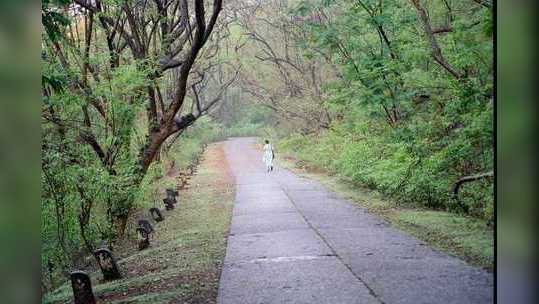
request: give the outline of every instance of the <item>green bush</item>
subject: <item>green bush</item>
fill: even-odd
[[[281,139],[276,148],[290,154],[311,166],[322,168],[332,173],[337,173],[350,179],[358,185],[375,190],[401,203],[438,209],[456,210],[456,203],[452,197],[452,186],[464,174],[462,170],[472,165],[483,170],[482,165],[487,167],[490,159],[487,151],[477,149],[477,142],[490,135],[468,137],[473,130],[465,129],[457,137],[453,141],[438,145],[422,143],[422,137],[418,136],[413,143],[402,140],[396,141],[395,137],[402,136],[398,130],[380,128],[371,132],[365,131],[373,127],[359,122],[355,127],[337,125],[330,131],[326,131],[311,135],[292,134]],[[460,198],[469,208],[471,215],[491,220],[493,213],[493,186],[491,181],[486,180],[467,184],[461,188]],[[482,130],[482,127],[471,126],[477,130]],[[462,160],[473,160],[472,164]]]

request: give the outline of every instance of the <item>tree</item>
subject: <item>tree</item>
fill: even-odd
[[[219,19],[222,9],[222,0],[206,1],[169,0],[131,1],[47,0],[42,3],[42,21],[44,30],[42,39],[43,85],[42,123],[43,137],[42,178],[44,186],[42,209],[44,213],[53,215],[53,219],[43,225],[56,225],[58,245],[65,257],[77,250],[79,239],[88,251],[92,252],[98,239],[111,242],[123,234],[138,188],[152,163],[157,159],[164,143],[176,134],[180,134],[213,108],[236,77],[238,67],[227,63],[220,45],[228,35],[227,28],[230,18]],[[218,69],[222,71],[220,80],[208,83]],[[73,235],[74,220],[78,226],[79,238]],[[97,216],[98,212],[107,215],[106,219]]]
[[[244,70],[240,77],[241,81],[239,85],[243,91],[249,94],[263,105],[271,109],[285,122],[293,121],[307,131],[315,131],[324,128],[328,128],[331,121],[329,113],[323,105],[324,100],[322,86],[336,76],[334,66],[307,53],[304,48],[304,42],[307,38],[307,33],[302,29],[306,21],[301,18],[291,18],[287,15],[289,8],[283,1],[257,1],[250,3],[246,3],[235,8],[237,20],[241,33],[241,50],[242,58],[249,58],[246,64],[258,66],[257,70]]]

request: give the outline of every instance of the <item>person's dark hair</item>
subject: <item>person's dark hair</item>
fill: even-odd
[[[266,139],[265,142],[267,144],[269,144],[269,140]]]

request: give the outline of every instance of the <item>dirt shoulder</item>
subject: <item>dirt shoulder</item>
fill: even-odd
[[[125,278],[105,283],[100,281],[102,273],[96,272],[91,275],[94,294],[99,303],[216,303],[220,275],[225,254],[234,196],[234,181],[230,173],[223,149],[223,142],[209,145],[195,175],[191,178],[188,188],[179,192],[179,199],[175,209],[171,211],[162,210],[165,220],[159,223],[153,223],[155,232],[152,236],[149,249],[137,251],[136,244],[118,263]],[[45,298],[45,303],[72,303],[71,285],[68,283]],[[165,178],[175,178],[175,176],[168,176]]]

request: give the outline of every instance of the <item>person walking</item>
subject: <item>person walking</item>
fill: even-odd
[[[264,162],[266,166],[267,172],[273,171],[273,165],[274,153],[273,148],[269,141],[270,140],[265,140],[265,144],[263,148],[263,162]]]

